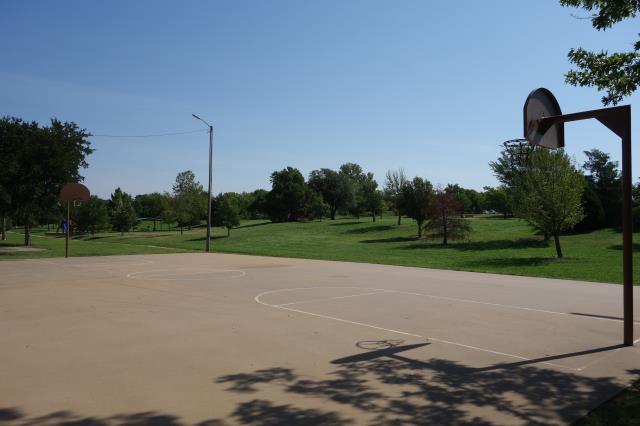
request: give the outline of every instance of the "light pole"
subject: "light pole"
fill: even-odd
[[[213,134],[213,126],[195,114],[191,114],[194,118],[201,121],[207,125],[209,129],[209,165],[208,188],[208,198],[207,221],[206,250],[207,252],[211,252],[211,235],[212,205],[212,156]]]

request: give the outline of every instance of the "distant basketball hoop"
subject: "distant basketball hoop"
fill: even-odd
[[[68,252],[71,229],[71,221],[70,214],[71,202],[75,208],[76,207],[89,200],[90,198],[90,193],[87,187],[79,183],[66,183],[61,189],[59,196],[60,200],[67,203],[67,216],[66,223],[65,246],[65,258],[68,258]]]
[[[87,187],[82,184],[78,183],[67,183],[61,189],[59,197],[61,201],[70,202],[81,202],[88,201],[90,197],[90,193]]]

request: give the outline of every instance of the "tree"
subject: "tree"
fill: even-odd
[[[506,219],[508,214],[512,212],[508,191],[505,185],[502,185],[496,188],[486,186],[484,189],[484,205],[486,209],[493,210],[503,214],[503,218]]]
[[[237,194],[231,193],[221,194],[216,198],[214,205],[215,207],[213,217],[213,222],[214,226],[222,226],[226,228],[228,238],[230,235],[230,231],[233,227],[237,227],[240,223],[240,210],[238,204],[238,199]]]
[[[580,232],[587,232],[602,228],[605,226],[606,222],[605,212],[601,201],[591,184],[588,183],[585,178],[584,192],[583,193],[581,202],[583,207],[584,215],[583,219],[577,224],[574,229]]]
[[[190,227],[199,223],[206,215],[207,209],[208,197],[200,183],[196,181],[194,173],[189,170],[178,173],[175,182],[172,187],[173,195],[170,206],[171,212],[171,218],[176,221],[180,229],[182,235],[185,226]]]
[[[517,197],[519,193],[516,189],[516,183],[521,177],[528,165],[529,158],[535,148],[526,143],[515,145],[505,145],[498,159],[489,163],[490,167],[493,171],[495,176],[502,185],[507,198],[508,208],[500,210],[496,209],[503,212],[506,219],[506,210],[514,211],[514,206],[520,203]]]
[[[469,201],[469,208],[473,214],[477,214],[482,212],[482,207],[484,203],[484,194],[473,189],[463,189],[466,197]]]
[[[606,51],[596,52],[591,52],[581,48],[571,48],[568,54],[569,61],[577,66],[577,70],[570,70],[565,76],[566,82],[574,86],[590,87],[596,86],[599,91],[606,90],[607,94],[601,98],[604,106],[611,104],[615,105],[634,92],[640,83],[640,40],[635,42],[633,51],[610,53]],[[626,19],[635,17],[640,11],[640,0],[560,0],[560,4],[564,6],[581,7],[589,11],[595,11],[591,16],[592,26],[598,30],[605,30]]]
[[[610,226],[619,225],[621,218],[621,180],[618,166],[618,162],[611,161],[609,154],[603,152],[597,149],[584,152],[587,158],[582,168],[588,173],[586,177],[588,185],[591,186],[597,195],[603,207],[605,216],[605,223]]]
[[[364,211],[363,206],[364,201],[362,191],[362,184],[366,177],[361,166],[355,163],[349,163],[341,164],[339,173],[347,178],[350,183],[352,194],[346,207],[347,212],[354,216],[359,218]]]
[[[325,202],[321,194],[312,189],[307,192],[307,199],[305,203],[305,217],[312,219],[321,219],[329,214],[331,210],[329,205]]]
[[[387,170],[386,176],[384,190],[392,208],[396,211],[397,217],[397,221],[398,227],[401,223],[402,212],[400,208],[400,201],[402,188],[408,181],[402,168],[395,170]]]
[[[10,216],[24,225],[24,245],[30,245],[30,226],[34,218],[42,212],[53,208],[57,203],[60,189],[65,183],[82,181],[83,177],[79,173],[79,169],[87,167],[86,157],[93,151],[87,138],[91,135],[72,122],[62,122],[53,118],[48,126],[40,126],[35,122],[25,122],[18,118],[5,117],[0,120],[0,164],[2,172],[0,179],[0,212],[3,218]]]
[[[364,177],[360,185],[361,197],[362,201],[361,202],[363,210],[369,212],[371,215],[374,223],[376,220],[376,216],[381,214],[385,206],[382,192],[378,190],[378,184],[375,180],[373,174],[369,172]]]
[[[267,198],[269,193],[270,192],[262,189],[257,189],[252,194],[253,198],[251,202],[247,208],[248,214],[250,219],[257,219],[264,218],[268,216],[267,211]]]
[[[304,215],[305,204],[307,197],[308,188],[302,175],[298,169],[292,167],[288,167],[280,171],[273,172],[270,179],[272,188],[267,197],[267,209],[270,220],[274,222],[295,221]]]
[[[576,169],[565,152],[560,149],[556,150],[536,149],[531,155],[528,167],[518,182],[519,199],[520,203],[517,207],[517,212],[536,228],[546,234],[554,236],[557,257],[562,259],[563,255],[561,248],[559,236],[563,230],[570,229],[584,217],[581,201],[584,188],[584,179],[580,172]]]
[[[400,200],[402,211],[409,217],[417,221],[418,238],[422,238],[422,232],[423,226],[426,220],[433,190],[432,184],[427,180],[416,176],[413,180],[407,183],[402,187]]]
[[[352,203],[353,195],[352,183],[346,174],[340,173],[328,168],[323,168],[318,170],[314,170],[310,173],[308,183],[309,187],[321,195],[324,201],[328,206],[331,220],[335,220],[336,212],[340,209],[345,208]]]
[[[459,204],[459,208],[458,210],[461,217],[463,216],[465,211],[471,211],[471,201],[467,195],[467,191],[458,184],[448,184],[444,190],[446,192],[451,195],[457,200]]]
[[[105,202],[96,196],[91,196],[89,200],[81,204],[75,215],[75,224],[77,228],[83,231],[88,231],[93,235],[107,228],[110,222],[109,212]]]
[[[136,224],[136,217],[135,210],[133,206],[133,201],[131,196],[123,191],[118,187],[111,196],[110,202],[111,220],[113,227],[113,229],[123,234]]]
[[[471,230],[469,221],[461,217],[461,212],[464,206],[456,196],[455,192],[439,189],[432,194],[432,201],[428,211],[428,221],[425,228],[432,231],[432,237],[443,237],[442,244],[447,246],[449,239],[461,239],[466,237]]]
[[[162,217],[167,206],[164,198],[162,194],[155,192],[150,194],[141,194],[136,196],[134,200],[134,206],[137,214],[139,218],[153,219],[153,231],[157,231],[156,222]]]

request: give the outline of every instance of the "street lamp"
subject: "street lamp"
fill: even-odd
[[[213,127],[206,121],[195,114],[191,114],[194,118],[201,121],[207,125],[209,129],[209,166],[208,189],[208,198],[207,221],[206,250],[207,252],[211,252],[211,235],[212,205],[212,156],[213,134]]]

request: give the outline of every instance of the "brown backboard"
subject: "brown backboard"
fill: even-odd
[[[523,117],[524,137],[533,145],[552,149],[564,147],[564,123],[555,124],[548,128],[543,128],[539,126],[539,118],[562,115],[560,107],[555,97],[548,89],[542,88],[538,88],[530,93],[525,102],[523,110]]]
[[[87,187],[79,183],[66,183],[62,188],[60,192],[60,200],[65,201],[88,201],[90,197],[90,193]]]

